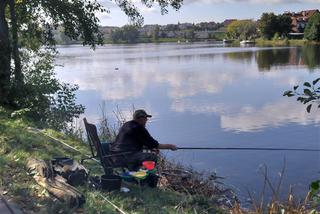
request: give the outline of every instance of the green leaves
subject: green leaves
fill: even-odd
[[[314,85],[316,85],[317,82],[320,81],[320,78],[318,78],[311,83]]]
[[[287,91],[285,91],[283,95],[283,96],[287,96],[290,97],[294,96],[293,92],[289,90]]]
[[[115,0],[115,2],[126,15],[127,15],[131,22],[139,26],[143,25],[144,20],[143,16],[140,13],[137,7],[129,0]],[[154,6],[157,3],[160,8],[161,12],[162,15],[168,13],[168,9],[169,5],[175,10],[179,10],[179,9],[182,5],[183,0],[142,0],[141,2],[145,5],[150,8]]]
[[[313,195],[318,191],[320,190],[320,180],[317,180],[313,182],[310,184],[311,195]]]
[[[309,96],[313,96],[312,92],[308,89],[304,89],[304,94]]]
[[[309,104],[306,109],[309,114],[310,112],[312,105],[313,104]]]
[[[313,79],[312,84],[309,82],[304,82],[303,86],[305,87],[302,89],[300,89],[304,92],[302,93],[296,90],[299,88],[299,85],[297,85],[293,87],[293,91],[289,90],[285,91],[283,94],[283,96],[291,97],[294,96],[298,96],[297,101],[302,102],[300,103],[305,104],[309,103],[307,107],[306,106],[306,110],[309,114],[311,111],[311,110],[313,103],[319,103],[317,104],[316,104],[319,109],[320,107],[320,87],[317,87],[317,83],[319,83],[320,79],[320,78],[318,78],[314,80]]]
[[[304,86],[309,87],[311,87],[311,84],[309,82],[305,82],[304,85]]]

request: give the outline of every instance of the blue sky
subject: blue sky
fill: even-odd
[[[221,22],[227,19],[235,18],[236,19],[258,19],[263,12],[273,12],[277,14],[283,13],[285,11],[291,11],[296,12],[309,9],[320,9],[320,0],[184,0],[184,4],[178,12],[169,8],[169,13],[165,15],[161,15],[159,8],[156,6],[152,8],[147,8],[139,3],[139,0],[132,0],[137,6],[144,17],[144,24],[173,24],[186,22],[195,23],[206,21],[206,22],[210,21]],[[128,23],[128,19],[122,11],[110,0],[97,0],[103,5],[110,10],[110,14],[99,14],[99,17],[103,26],[122,26]]]

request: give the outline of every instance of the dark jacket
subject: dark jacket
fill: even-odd
[[[115,141],[111,146],[111,152],[115,153],[124,152],[141,152],[144,146],[148,148],[149,149],[157,148],[159,144],[149,133],[145,127],[141,125],[137,122],[133,120],[125,123],[123,125],[120,129]]]

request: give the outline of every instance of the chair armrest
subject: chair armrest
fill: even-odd
[[[124,153],[119,153],[107,155],[103,156],[103,158],[105,158],[119,156],[130,154],[134,153],[132,152],[122,152]]]

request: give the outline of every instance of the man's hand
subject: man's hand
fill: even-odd
[[[176,145],[172,144],[168,144],[170,145],[170,148],[169,149],[173,151],[176,151],[178,149]]]
[[[157,156],[160,152],[159,149],[155,148],[151,150],[151,152],[157,154]]]

